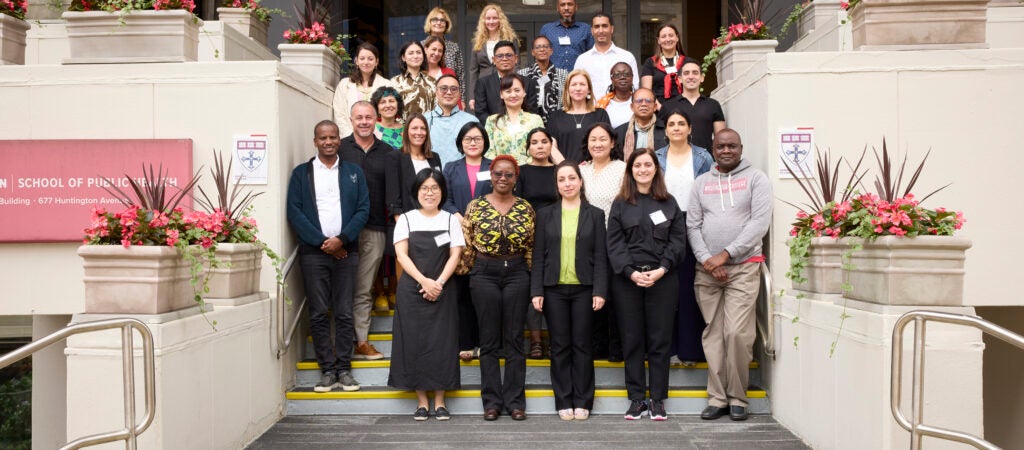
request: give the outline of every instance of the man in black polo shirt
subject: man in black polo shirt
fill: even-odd
[[[663,121],[671,111],[685,111],[691,120],[692,137],[691,144],[705,149],[710,152],[712,148],[712,140],[714,133],[726,127],[725,117],[720,104],[716,100],[700,94],[700,86],[704,80],[700,64],[695,58],[686,57],[682,66],[680,75],[684,90],[681,96],[676,100],[671,100],[662,105],[658,115]]]
[[[373,134],[377,113],[372,104],[365,101],[360,101],[352,105],[350,119],[354,133],[341,140],[339,154],[342,160],[359,166],[364,170],[370,202],[369,217],[365,227],[359,235],[359,250],[360,258],[358,263],[353,301],[353,319],[357,344],[352,359],[374,360],[383,358],[383,354],[376,350],[368,341],[372,303],[371,289],[386,247],[386,233],[389,217],[386,211],[386,164],[387,154],[396,151]]]

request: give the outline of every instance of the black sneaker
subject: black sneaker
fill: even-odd
[[[334,389],[340,386],[337,375],[333,373],[325,372],[322,376],[321,380],[316,384],[314,388],[314,392],[318,392],[322,393],[326,392],[330,392]]]
[[[663,402],[664,401],[651,399],[649,404],[650,412],[650,416],[651,420],[658,421],[664,421],[668,419],[667,414]]]
[[[426,421],[429,417],[427,408],[423,407],[419,407],[414,413],[413,416],[414,420],[419,421]]]
[[[648,414],[649,409],[647,403],[643,400],[632,400],[629,408],[626,412],[624,416],[625,420],[639,420],[644,416]]]
[[[437,420],[442,421],[449,420],[451,417],[449,412],[445,406],[440,406],[435,409],[435,416]]]
[[[358,391],[360,388],[358,381],[356,381],[349,370],[343,370],[339,371],[337,376],[339,384],[344,391]]]

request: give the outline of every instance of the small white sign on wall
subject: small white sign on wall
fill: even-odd
[[[234,136],[232,157],[233,159],[232,170],[234,181],[239,184],[268,184],[268,142],[267,135],[258,134]]]
[[[787,166],[800,178],[810,178],[814,176],[811,167],[814,160],[813,147],[813,128],[802,127],[800,128],[779,128],[779,156],[783,163],[779,167],[779,178],[794,178]]]

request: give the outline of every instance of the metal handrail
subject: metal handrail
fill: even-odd
[[[74,335],[116,328],[122,329],[122,348],[125,418],[125,427],[119,430],[86,436],[65,444],[61,449],[78,449],[83,447],[123,440],[128,450],[135,450],[137,446],[137,437],[149,428],[153,420],[156,403],[153,336],[148,327],[141,321],[129,318],[118,318],[71,325],[65,328],[24,346],[0,358],[0,370],[53,344]],[[138,331],[142,338],[145,390],[145,412],[141,423],[136,422],[134,351],[133,346],[133,329]]]
[[[772,283],[772,278],[770,270],[765,262],[760,262],[760,271],[761,279],[764,284],[764,289],[759,296],[758,300],[764,299],[764,307],[765,315],[757,317],[756,324],[762,338],[765,353],[774,360],[776,356],[775,348],[774,311],[774,307]]]
[[[282,278],[280,283],[278,283],[276,300],[277,304],[276,335],[277,333],[277,358],[280,359],[283,354],[287,351],[291,344],[294,334],[302,315],[302,311],[305,306],[307,298],[304,296],[290,325],[286,335],[284,329],[286,300],[284,294],[284,285],[293,268],[298,256],[298,246],[291,252],[282,269]]]
[[[893,330],[892,347],[891,392],[890,398],[892,414],[899,425],[906,430],[911,432],[911,450],[920,450],[922,438],[928,436],[965,443],[980,449],[999,449],[999,447],[986,440],[971,434],[922,424],[923,413],[925,325],[928,320],[973,327],[1024,350],[1024,337],[1009,330],[978,317],[932,311],[921,311],[917,310],[906,313],[898,319]],[[906,418],[900,408],[902,385],[902,375],[903,331],[911,321],[914,326],[912,405],[912,421]]]

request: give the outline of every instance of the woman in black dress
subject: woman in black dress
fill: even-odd
[[[679,284],[677,270],[686,250],[686,231],[685,216],[667,190],[655,151],[643,147],[634,151],[628,160],[620,194],[612,204],[607,227],[609,261],[613,273],[611,284],[620,329],[625,362],[625,378],[630,405],[625,415],[626,420],[638,420],[649,413],[652,420],[667,420],[664,403],[668,394],[672,334],[678,298]],[[649,387],[651,401],[644,401]],[[645,359],[650,369],[645,371]]]
[[[563,92],[563,110],[551,112],[546,126],[552,136],[557,142],[562,155],[567,159],[577,162],[583,161],[585,138],[592,125],[601,122],[609,124],[610,120],[606,111],[595,107],[595,98],[589,74],[584,70],[579,69],[573,71],[567,76]]]
[[[396,224],[394,243],[398,260],[407,272],[398,282],[396,311],[394,315],[393,344],[388,386],[396,388],[416,391],[418,407],[414,414],[414,420],[427,420],[429,406],[427,391],[434,391],[435,417],[439,420],[448,420],[450,416],[445,404],[445,391],[460,388],[460,373],[458,356],[458,311],[454,290],[445,290],[445,285],[456,269],[465,243],[460,223],[454,215],[440,209],[446,197],[445,181],[439,171],[424,168],[418,173],[410,187],[410,194],[414,197],[412,209],[401,215]]]
[[[552,159],[553,140],[545,128],[535,128],[527,133],[527,152],[530,158],[528,163],[520,166],[519,180],[516,184],[514,194],[527,200],[535,211],[558,201],[559,197],[555,179],[555,166]],[[530,332],[531,345],[528,356],[532,359],[541,359],[545,357],[541,331],[543,319],[543,315],[533,308],[529,308],[527,315],[527,327]]]

